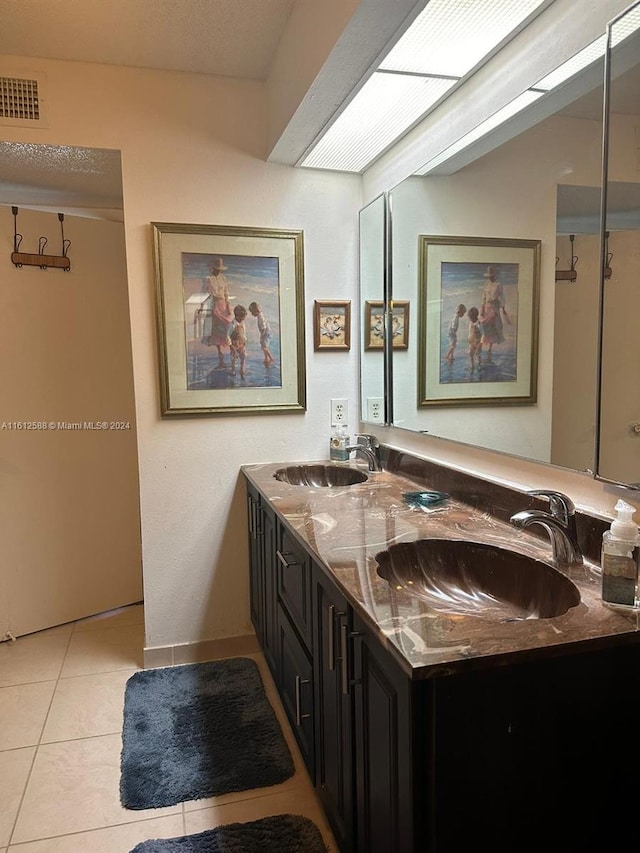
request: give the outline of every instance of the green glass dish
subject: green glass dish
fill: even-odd
[[[403,494],[403,501],[413,508],[432,507],[437,506],[442,504],[449,499],[449,494],[438,491],[421,491],[419,492],[412,492]]]

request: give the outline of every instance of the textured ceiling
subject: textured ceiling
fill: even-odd
[[[0,54],[144,67],[265,80],[276,49],[295,0],[0,0]],[[49,145],[0,143],[0,204],[28,206],[53,206],[62,211],[119,218],[115,212],[122,208],[122,190],[120,152]]]
[[[0,204],[26,206],[54,206],[62,211],[73,212],[75,208],[89,209],[108,218],[122,218],[114,212],[121,210],[123,204],[122,193],[121,162],[120,151],[39,144],[0,142]]]
[[[20,55],[202,73],[262,80],[266,79],[274,54],[295,0],[0,0],[0,54]]]

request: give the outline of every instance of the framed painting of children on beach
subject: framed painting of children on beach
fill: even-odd
[[[162,416],[244,414],[306,410],[304,327],[303,233],[299,231],[153,222],[152,227],[155,266]]]
[[[382,301],[365,301],[364,336],[364,350],[384,349],[384,309]],[[392,323],[392,342],[393,349],[408,350],[409,324],[409,301],[399,300],[393,300],[391,309]]]
[[[540,241],[491,238],[440,237],[419,235],[419,296],[418,407],[440,406],[532,404],[536,402],[539,286],[540,270]]]
[[[350,350],[351,305],[350,301],[336,301],[332,302],[315,300],[314,305],[314,350]]]

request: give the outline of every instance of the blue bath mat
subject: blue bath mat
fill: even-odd
[[[120,793],[123,806],[130,809],[161,808],[189,800],[194,800],[281,783],[294,773],[294,763],[275,714],[266,696],[257,665],[249,658],[235,658],[220,661],[148,670],[135,673],[127,683],[125,694]]]
[[[234,823],[196,834],[168,839],[154,839],[139,844],[129,853],[326,853],[327,848],[316,825],[308,819],[298,815],[285,815],[272,816],[247,823]]]

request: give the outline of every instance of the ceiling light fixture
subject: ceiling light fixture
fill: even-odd
[[[523,110],[527,108],[535,101],[542,97],[544,93],[530,89],[520,95],[437,155],[414,173],[418,175],[424,175],[434,171],[439,166],[487,135]]]
[[[606,48],[607,37],[605,33],[596,39],[497,112],[437,155],[414,173],[418,176],[434,172],[438,167],[483,138],[538,100],[556,90],[595,62],[602,59]],[[612,32],[611,41],[613,47],[617,47],[626,39],[640,29],[640,7],[634,13],[625,18],[623,27],[617,23]]]
[[[298,164],[305,167],[361,172],[403,135],[512,38],[547,4],[547,0],[431,0],[411,26],[391,49],[356,93]]]

